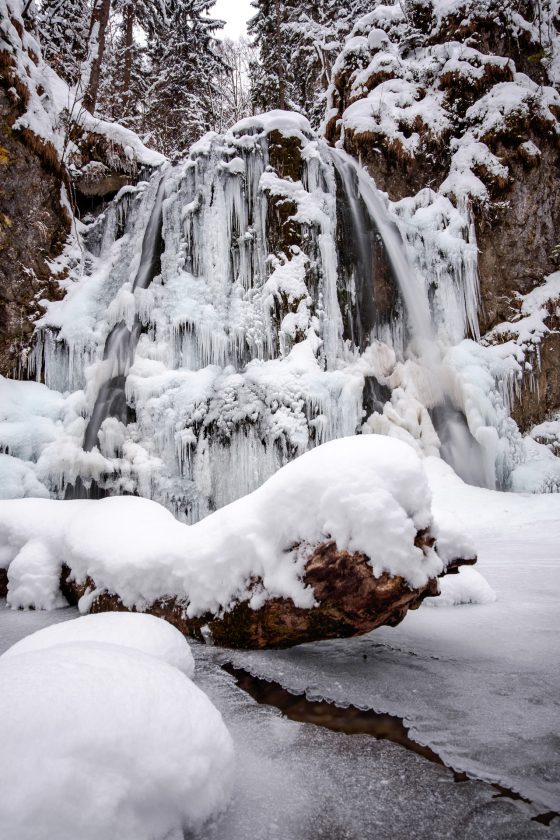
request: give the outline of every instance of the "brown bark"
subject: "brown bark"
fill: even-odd
[[[411,588],[403,578],[385,573],[376,578],[366,555],[339,550],[333,541],[319,545],[311,551],[304,575],[304,583],[313,588],[317,606],[307,609],[296,607],[292,600],[284,598],[269,599],[260,609],[251,609],[248,600],[239,602],[230,610],[218,615],[208,614],[191,618],[187,616],[188,600],[171,596],[159,599],[147,607],[146,612],[165,619],[185,634],[200,640],[210,636],[213,642],[224,647],[253,649],[282,648],[317,640],[350,637],[363,634],[383,625],[395,626],[401,622],[409,609],[417,609],[425,598],[438,595],[437,579],[430,579],[423,587]],[[72,579],[71,570],[64,566],[61,581],[61,590],[70,603],[77,603],[86,590],[96,588],[95,582],[89,579],[79,585]],[[91,612],[127,610],[119,597],[111,593],[102,593],[95,598],[91,606]],[[415,544],[426,552],[435,542],[427,532],[419,532]],[[445,573],[455,573],[460,565],[476,563],[476,558],[454,560],[447,568]]]
[[[131,95],[133,47],[134,6],[130,1],[125,7],[123,13],[125,38],[124,47],[123,86],[123,111],[125,115],[128,113]]]
[[[90,21],[89,44],[88,57],[91,61],[90,73],[83,101],[83,105],[90,113],[94,113],[98,94],[102,65],[105,49],[105,36],[109,19],[111,0],[95,0]]]
[[[8,578],[7,569],[0,568],[0,597],[6,597],[8,590]]]

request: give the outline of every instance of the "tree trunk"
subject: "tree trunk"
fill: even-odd
[[[133,47],[134,4],[130,1],[125,7],[123,12],[125,36],[124,49],[123,88],[123,115],[128,115],[131,93]]]
[[[275,0],[275,32],[277,52],[277,65],[278,87],[278,108],[285,111],[285,91],[286,87],[283,48],[282,27],[281,29],[282,17],[282,4],[281,0]]]
[[[105,37],[110,11],[111,0],[95,0],[92,12],[90,24],[88,58],[90,69],[86,90],[83,101],[83,105],[92,115],[95,109],[99,86],[101,69],[105,48]]]

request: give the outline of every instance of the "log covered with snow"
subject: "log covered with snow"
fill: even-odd
[[[383,624],[395,625],[427,596],[438,595],[437,578],[464,563],[475,563],[475,552],[467,539],[432,520],[428,483],[420,460],[411,447],[387,436],[365,435],[333,441],[308,452],[281,469],[259,489],[190,527],[177,522],[167,510],[144,499],[120,496],[97,501],[59,502],[23,499],[0,503],[0,532],[13,556],[8,569],[8,601],[14,606],[48,606],[54,603],[53,593],[43,591],[56,584],[55,569],[63,564],[61,585],[66,598],[93,612],[115,609],[146,611],[165,618],[187,634],[230,647],[282,647],[313,640],[358,635]]]

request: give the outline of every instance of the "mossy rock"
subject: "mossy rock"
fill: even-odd
[[[267,223],[267,233],[268,245],[271,251],[277,253],[287,253],[292,246],[302,247],[302,235],[300,225],[292,219],[297,212],[297,205],[292,200],[275,197],[270,197],[268,202]]]
[[[297,181],[301,180],[303,172],[303,165],[300,140],[296,137],[286,136],[282,135],[280,131],[274,130],[268,136],[269,143],[268,150],[270,164],[281,178]]]

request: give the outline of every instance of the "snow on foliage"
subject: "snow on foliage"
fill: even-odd
[[[43,60],[39,43],[30,27],[24,25],[23,11],[26,4],[21,0],[0,0],[0,46],[4,56],[5,72],[12,86],[10,93],[21,113],[12,127],[16,130],[29,130],[40,141],[53,150],[53,155],[60,163],[69,164],[80,160],[80,150],[69,134],[76,135],[81,129],[106,140],[109,148],[114,150],[113,158],[123,166],[159,166],[166,160],[162,155],[145,147],[135,133],[114,122],[108,122],[92,115],[83,108],[79,82],[71,87]]]
[[[487,18],[496,26],[496,10],[490,1],[462,0],[454,3],[431,0],[426,5],[419,2],[381,4],[357,21],[333,67],[326,123],[336,124],[336,132],[347,147],[365,141],[373,146],[378,145],[394,156],[413,159],[420,154],[438,154],[446,166],[445,146],[450,146],[449,172],[439,185],[439,192],[459,200],[468,198],[487,203],[492,186],[508,180],[510,172],[495,144],[501,137],[519,133],[521,144],[535,127],[555,135],[559,133],[560,94],[550,85],[538,83],[518,69],[511,58],[489,54],[470,45],[467,36]],[[504,24],[515,38],[524,38],[536,49],[550,43],[550,51],[538,55],[552,82],[556,80],[559,45],[552,26],[546,27],[545,18],[554,19],[554,8],[529,21],[520,14],[503,12],[508,19]]]
[[[44,500],[14,500],[0,503],[0,535],[21,576],[21,556],[29,544],[39,543],[71,568],[74,579],[84,582],[89,575],[99,589],[118,594],[126,606],[142,608],[163,596],[176,595],[185,600],[189,617],[231,608],[236,602],[246,600],[256,609],[268,598],[291,598],[298,607],[313,607],[313,592],[301,582],[310,549],[332,539],[340,550],[365,553],[377,577],[384,572],[404,577],[411,587],[420,587],[441,572],[449,560],[458,556],[457,549],[472,556],[475,549],[464,537],[444,524],[442,531],[443,558],[432,548],[426,554],[414,544],[417,532],[432,526],[429,491],[419,456],[407,444],[378,435],[363,435],[333,441],[315,449],[286,465],[253,493],[225,507],[191,527],[177,522],[169,511],[148,500],[131,497],[113,497],[97,501],[63,502]],[[13,584],[8,555],[9,595]]]
[[[193,677],[195,665],[194,660],[187,641],[180,631],[164,620],[151,615],[124,612],[87,615],[74,620],[51,625],[25,637],[13,645],[2,656],[9,657],[33,651],[45,650],[62,645],[80,645],[84,643],[99,643],[129,648],[159,659],[180,670],[189,678]]]
[[[111,644],[82,641],[1,657],[0,662],[0,740],[0,808],[3,840],[35,840],[39,836],[61,839],[102,840],[113,836],[129,840],[165,840],[199,828],[201,824],[228,804],[233,774],[233,745],[222,718],[205,694],[175,667],[143,653]]]

